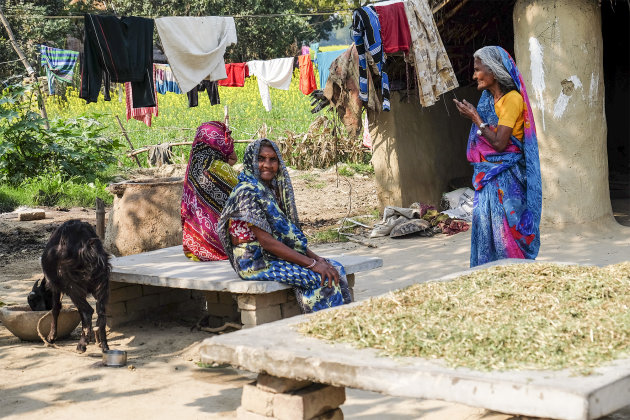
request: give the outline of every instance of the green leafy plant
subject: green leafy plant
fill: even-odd
[[[27,179],[44,174],[60,174],[61,178],[79,177],[92,182],[98,173],[106,169],[108,165],[116,161],[113,153],[122,146],[117,139],[111,140],[101,134],[104,127],[93,118],[86,116],[69,119],[54,119],[50,121],[50,129],[46,129],[42,118],[34,110],[34,100],[33,85],[25,86],[12,85],[4,89],[0,96],[0,181],[16,185]]]

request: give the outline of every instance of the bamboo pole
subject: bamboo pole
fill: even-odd
[[[104,241],[105,229],[105,206],[103,200],[99,198],[96,198],[96,232],[100,239]]]
[[[45,105],[45,100],[41,91],[37,77],[33,68],[28,61],[26,57],[17,43],[9,23],[4,15],[1,5],[0,7],[0,19],[8,34],[10,42],[18,55],[20,60],[25,67],[29,76],[30,77],[35,79],[35,83],[38,93],[40,110],[46,130],[50,129],[47,113]]]
[[[115,117],[123,134],[129,145],[131,152],[131,154],[132,155],[128,154],[129,157],[134,157],[137,163],[138,167],[142,167],[142,166],[137,156],[133,152],[135,151],[133,145],[128,136],[117,114]]]

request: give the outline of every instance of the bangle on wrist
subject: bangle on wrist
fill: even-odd
[[[481,136],[482,134],[482,129],[489,126],[488,125],[487,123],[481,123],[479,126],[479,128],[476,133],[477,133],[478,136]]]
[[[313,259],[311,264],[305,267],[307,269],[312,269],[317,263],[318,262],[314,259]]]

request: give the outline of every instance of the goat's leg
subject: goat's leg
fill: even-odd
[[[57,337],[57,322],[61,307],[61,294],[58,290],[53,290],[52,295],[52,318],[51,322],[50,331],[47,337],[48,343],[54,343]]]
[[[87,345],[93,337],[94,334],[92,330],[92,316],[94,311],[90,304],[87,301],[84,293],[74,295],[70,295],[70,297],[80,313],[82,324],[82,331],[81,336],[76,348],[78,352],[82,353],[86,351]]]
[[[99,299],[96,303],[96,307],[97,317],[96,326],[98,327],[98,331],[96,339],[100,346],[103,351],[109,350],[106,334],[106,303]]]

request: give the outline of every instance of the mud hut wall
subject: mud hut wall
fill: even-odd
[[[392,92],[391,112],[381,112],[370,126],[370,130],[373,141],[373,153],[372,162],[374,166],[377,185],[377,191],[381,209],[387,206],[408,206],[414,202],[419,202],[439,205],[443,193],[448,191],[449,181],[455,178],[472,177],[472,170],[466,159],[465,152],[471,122],[460,117],[452,101],[453,93],[447,93],[434,106],[422,108],[414,94],[410,104],[397,92]],[[473,103],[477,102],[480,94],[473,88],[459,88],[454,92],[460,100],[465,98]]]
[[[603,47],[601,25],[601,15],[597,0],[518,0],[514,8],[515,52],[517,63],[523,75],[532,107],[538,136],[543,189],[542,224],[572,224],[612,218],[611,202],[609,198],[606,118],[604,110]]]

